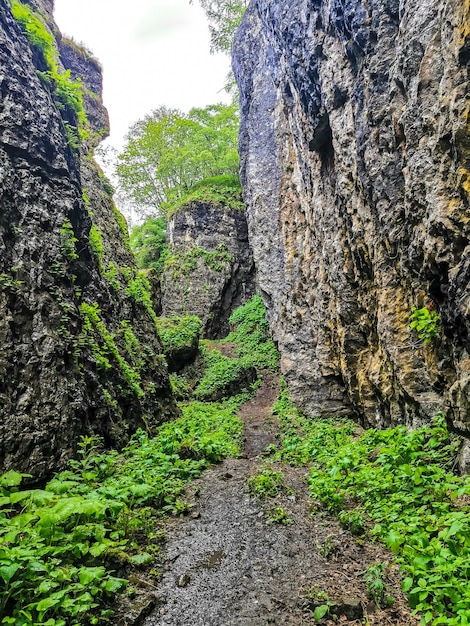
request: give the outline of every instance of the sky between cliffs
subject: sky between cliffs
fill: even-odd
[[[111,126],[110,143],[118,149],[122,147],[123,138],[130,125],[157,107],[163,105],[174,107],[186,112],[193,107],[201,107],[219,102],[228,102],[229,98],[222,89],[230,67],[229,57],[222,55],[211,55],[207,20],[198,3],[190,4],[188,0],[55,0],[55,19],[62,33],[86,45],[102,63],[104,72],[104,102],[110,114]]]

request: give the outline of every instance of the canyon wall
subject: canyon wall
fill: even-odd
[[[294,400],[311,415],[349,414],[374,427],[405,423],[414,427],[444,409],[455,431],[470,435],[469,286],[470,269],[469,242],[470,145],[469,106],[470,8],[469,0],[278,0],[252,0],[234,41],[233,66],[240,90],[241,116],[241,175],[259,286],[282,357],[282,368]],[[432,338],[409,327],[413,307],[436,321]]]
[[[203,335],[208,338],[225,337],[229,329],[228,319],[235,308],[247,302],[254,294],[255,290],[253,257],[248,240],[247,224],[245,211],[204,202],[193,202],[178,210],[169,221],[167,233],[170,250],[162,283],[162,312],[164,316],[187,314],[197,315],[203,321]]]
[[[101,103],[101,76],[99,65],[83,47],[63,39],[52,19],[52,1],[38,1],[27,4],[41,23],[41,37],[51,40],[57,70],[26,33],[26,27],[13,18],[8,2],[0,2],[0,395],[0,473],[11,468],[33,475],[31,481],[39,481],[61,468],[76,450],[81,435],[100,435],[107,445],[122,445],[139,426],[151,432],[157,424],[175,414],[166,367],[157,335],[145,276],[136,270],[128,241],[126,224],[112,202],[110,185],[93,161],[93,149],[107,132],[107,115]],[[80,75],[86,119],[78,120],[79,105],[69,106],[78,91],[70,84]],[[53,71],[61,75],[70,69],[70,77],[62,83]]]

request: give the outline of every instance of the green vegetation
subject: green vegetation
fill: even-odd
[[[209,350],[204,348],[200,349],[203,356],[205,370],[194,392],[194,397],[200,400],[207,400],[219,397],[226,397],[233,394],[234,387],[247,386],[254,380],[254,372],[250,373],[251,364],[248,359],[231,358],[222,354],[218,349]]]
[[[248,479],[248,487],[250,494],[260,498],[273,497],[277,496],[284,487],[284,477],[282,472],[265,467],[260,473]]]
[[[77,148],[79,140],[84,140],[88,136],[86,115],[83,103],[83,94],[81,81],[71,79],[70,69],[63,72],[59,71],[58,54],[54,38],[46,26],[40,14],[34,11],[31,7],[16,0],[12,0],[11,6],[13,15],[22,28],[33,50],[42,57],[44,66],[48,69],[44,71],[38,71],[39,76],[50,91],[58,109],[64,112],[66,117],[68,113],[73,113],[76,120],[76,126],[72,126],[66,119],[64,123],[71,148]]]
[[[67,218],[65,218],[60,231],[60,248],[63,255],[67,258],[71,260],[75,260],[79,258],[76,249],[75,244],[79,241],[75,236],[71,221]]]
[[[235,342],[238,357],[248,359],[251,365],[258,369],[277,370],[279,363],[279,354],[270,334],[269,325],[266,319],[266,311],[261,296],[255,295],[251,300],[234,311],[229,319],[230,325],[234,328],[225,341]]]
[[[128,285],[125,293],[132,298],[137,303],[141,304],[155,324],[157,324],[157,317],[154,310],[151,294],[151,288],[145,271],[141,270],[136,273],[134,277],[129,277],[128,281]]]
[[[386,594],[386,585],[384,577],[387,567],[387,563],[376,563],[369,566],[363,573],[363,577],[366,584],[370,599],[374,601],[375,604],[378,608],[386,606],[392,606],[394,603],[394,598],[391,596]]]
[[[102,262],[104,249],[102,232],[99,230],[95,224],[93,224],[90,229],[89,236],[89,240],[90,246],[96,257],[98,261],[100,268],[102,268]]]
[[[209,27],[211,39],[211,48],[212,52],[221,52],[230,53],[235,32],[239,25],[246,9],[248,5],[248,0],[198,0],[205,13],[209,21]]]
[[[102,452],[95,438],[85,437],[80,445],[79,460],[70,462],[70,469],[57,475],[42,489],[21,489],[22,475],[12,471],[0,477],[0,574],[3,584],[0,588],[0,612],[3,624],[60,626],[104,623],[112,617],[111,599],[126,588],[128,581],[113,574],[113,570],[128,571],[132,568],[149,567],[159,549],[160,532],[155,525],[163,515],[179,515],[189,507],[181,498],[185,482],[198,476],[209,463],[229,455],[238,455],[242,429],[241,421],[233,415],[237,405],[231,404],[194,404],[183,408],[184,417],[162,426],[155,438],[151,439],[143,432],[138,432],[123,452]]]
[[[190,345],[198,341],[202,327],[202,322],[197,316],[193,316],[187,315],[187,316],[167,318],[159,317],[156,323],[158,333],[162,342],[164,352],[167,353],[182,347]]]
[[[163,214],[165,203],[169,203],[169,208],[195,184],[207,178],[227,174],[238,176],[239,161],[237,148],[238,136],[238,111],[235,105],[212,105],[202,109],[193,108],[187,115],[180,111],[163,107],[156,110],[134,125],[128,133],[125,148],[118,158],[117,173],[122,190],[137,207],[149,208],[158,213]]]
[[[429,343],[434,338],[439,337],[441,330],[441,319],[438,312],[424,307],[420,309],[413,308],[410,317],[411,321],[410,324],[410,328],[416,330],[418,337],[425,344]]]
[[[430,425],[410,432],[403,426],[385,430],[368,429],[358,436],[357,425],[347,420],[308,420],[291,404],[284,388],[273,411],[281,420],[282,444],[279,449],[271,447],[272,459],[296,465],[312,465],[309,481],[311,495],[318,507],[338,515],[343,525],[358,533],[367,532],[386,544],[394,553],[404,575],[403,590],[408,593],[410,605],[423,615],[420,624],[455,625],[470,623],[470,588],[468,584],[470,573],[470,508],[464,498],[470,494],[470,478],[457,477],[451,470],[456,448],[449,435],[443,416],[439,414]],[[380,566],[370,571],[365,578],[374,600],[382,605],[390,602],[380,584]]]
[[[251,300],[234,311],[229,320],[234,329],[227,337],[225,341],[233,343],[236,357],[232,358],[224,355],[217,349],[201,349],[205,365],[205,369],[194,394],[197,399],[207,399],[222,396],[233,393],[233,385],[243,384],[246,386],[264,370],[276,371],[278,364],[279,356],[276,348],[270,336],[269,329],[266,319],[264,305],[260,296],[255,295]]]
[[[182,194],[177,200],[167,202],[162,205],[168,217],[170,217],[179,209],[194,202],[198,202],[211,204],[231,209],[244,210],[245,206],[242,197],[242,189],[238,175],[230,175],[226,174],[205,179],[191,186],[188,191]]]
[[[143,398],[145,394],[141,384],[141,378],[136,360],[136,351],[132,352],[128,361],[123,357],[115,340],[115,336],[111,334],[102,320],[100,309],[96,303],[90,305],[84,301],[80,305],[80,310],[83,320],[82,331],[77,342],[77,347],[74,356],[77,364],[84,349],[89,349],[98,369],[105,371],[111,369],[113,360],[117,366],[128,388],[139,398]]]
[[[159,275],[163,272],[163,266],[168,248],[166,244],[166,219],[162,217],[158,218],[150,217],[142,224],[133,228],[130,235],[130,242],[131,248],[135,255],[137,266],[142,269],[155,269]]]

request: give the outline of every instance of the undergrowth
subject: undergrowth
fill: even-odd
[[[410,432],[405,426],[382,430],[369,429],[359,434],[356,424],[346,420],[307,420],[290,402],[285,388],[272,411],[281,419],[282,446],[270,449],[273,460],[285,461],[293,465],[311,465],[309,480],[310,493],[317,507],[338,515],[343,525],[358,534],[365,532],[383,542],[394,554],[404,576],[403,589],[408,595],[410,606],[421,615],[421,624],[446,624],[456,626],[470,623],[470,509],[467,497],[470,493],[470,478],[457,477],[452,471],[452,463],[456,453],[455,445],[450,438],[443,415],[437,415],[429,425]]]
[[[141,567],[152,562],[158,549],[158,535],[155,524],[162,516],[183,514],[189,506],[181,499],[185,483],[198,476],[210,463],[231,455],[236,456],[240,449],[242,422],[235,415],[243,396],[222,404],[193,403],[183,407],[183,417],[161,426],[156,437],[150,438],[143,432],[138,432],[122,452],[102,451],[96,438],[88,437],[82,440],[79,460],[71,461],[69,469],[57,475],[41,489],[25,489],[21,487],[22,475],[12,470],[0,478],[0,574],[3,584],[0,588],[0,613],[3,624],[25,625],[74,626],[81,624],[98,624],[109,620],[112,616],[111,601],[115,594],[124,590],[128,584],[126,574],[130,567]],[[115,569],[123,573],[116,577]]]

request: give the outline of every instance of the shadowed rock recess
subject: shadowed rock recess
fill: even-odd
[[[52,37],[59,73],[70,68],[72,81],[79,72],[83,81],[82,93],[88,120],[87,135],[79,142],[74,129],[78,121],[75,109],[58,101],[58,87],[43,74],[48,68],[40,49],[30,44],[19,23],[12,16],[8,3],[0,3],[0,163],[0,472],[12,467],[31,474],[36,481],[63,467],[67,459],[74,453],[80,435],[94,433],[103,436],[107,444],[122,445],[139,425],[149,429],[176,411],[171,397],[168,378],[146,293],[145,279],[137,273],[128,245],[126,224],[113,205],[109,185],[92,160],[93,148],[107,133],[107,114],[101,103],[101,75],[98,63],[82,47],[62,39],[52,19],[52,1],[29,3]]]
[[[235,40],[233,65],[241,95],[241,174],[257,276],[282,358],[282,367],[294,400],[310,414],[356,414],[365,425],[417,424],[445,408],[455,430],[470,435],[469,287],[469,228],[470,156],[469,115],[470,3],[466,0],[357,1],[252,0]],[[438,311],[442,321],[441,335],[425,344],[409,326],[412,307]]]

